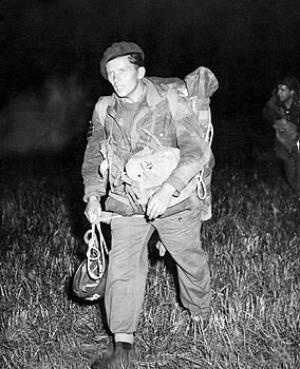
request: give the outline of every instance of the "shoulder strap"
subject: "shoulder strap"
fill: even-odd
[[[177,88],[170,87],[172,88],[168,88],[166,96],[168,100],[170,111],[173,118],[175,118],[177,110],[177,103],[178,93],[176,89]]]
[[[87,137],[89,137],[93,135],[95,131],[97,131],[102,128],[99,127],[106,125],[105,124],[105,118],[107,113],[107,109],[110,104],[112,101],[112,96],[104,96],[99,98],[96,104],[94,109],[92,118],[89,122],[89,125],[87,133]]]
[[[112,100],[112,96],[104,96],[100,97],[96,105],[96,108],[99,121],[103,123],[104,125],[105,118],[107,113],[107,109],[110,104],[111,104]]]

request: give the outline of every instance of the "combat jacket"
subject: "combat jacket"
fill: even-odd
[[[176,112],[171,114],[168,96],[170,92],[166,86],[162,86],[145,78],[146,93],[142,102],[131,104],[126,104],[115,94],[108,98],[100,98],[95,106],[92,119],[93,133],[88,139],[82,167],[82,173],[84,185],[84,202],[92,195],[100,198],[106,195],[109,187],[108,199],[106,203],[106,210],[115,211],[129,215],[141,212],[139,208],[134,206],[126,190],[126,185],[123,180],[123,176],[126,164],[133,154],[141,150],[146,146],[155,147],[156,143],[169,147],[175,147],[180,149],[180,159],[177,166],[172,172],[166,181],[176,189],[175,196],[180,194],[182,190],[199,171],[203,169],[211,156],[210,148],[200,135],[197,129],[197,120],[186,98],[181,96],[176,96],[177,102]],[[108,172],[103,168],[107,158],[108,164]],[[184,203],[179,209],[183,211]]]
[[[299,121],[300,107],[298,102],[293,101],[290,108],[289,108],[283,103],[280,102],[276,95],[275,91],[274,90],[271,97],[268,101],[264,107],[263,112],[264,117],[272,124],[274,124],[275,120],[278,120],[282,118],[285,118],[293,123],[298,126],[299,125]]]

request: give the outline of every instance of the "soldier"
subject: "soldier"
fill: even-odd
[[[263,110],[264,117],[273,125],[275,132],[275,153],[283,162],[286,176],[289,183],[299,196],[300,192],[300,188],[299,143],[298,139],[300,106],[299,99],[299,82],[294,76],[288,75],[278,81],[277,86],[268,102],[266,104]]]
[[[85,191],[84,200],[87,204],[85,213],[90,223],[97,223],[102,211],[100,200],[107,195],[104,209],[124,216],[112,219],[111,226],[112,239],[105,296],[105,308],[109,327],[114,336],[115,346],[112,352],[101,356],[90,366],[94,369],[115,367],[120,362],[125,364],[129,361],[144,297],[148,269],[147,244],[152,233],[157,230],[159,237],[177,265],[181,302],[190,313],[192,319],[201,324],[209,318],[211,297],[209,268],[206,255],[201,246],[200,234],[201,224],[201,202],[197,196],[193,179],[198,172],[204,168],[211,156],[210,148],[201,137],[197,129],[197,118],[193,113],[186,98],[165,86],[145,77],[144,52],[138,45],[132,42],[118,42],[109,47],[104,53],[100,65],[102,76],[110,82],[114,90],[112,96],[99,99],[95,107],[92,120],[94,130],[88,141],[82,167],[82,173]],[[135,183],[130,181],[125,169],[132,170],[132,166],[139,156],[150,158],[153,152],[159,159],[159,166],[164,159],[163,170],[158,171],[162,177],[162,182],[158,184],[151,176],[152,164],[144,166],[145,183],[153,181],[152,191],[141,193],[144,187],[136,188]],[[176,99],[176,113],[170,111],[169,96]],[[152,163],[151,159],[142,163]]]

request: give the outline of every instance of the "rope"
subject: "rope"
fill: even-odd
[[[162,145],[158,138],[146,129],[144,128],[141,130],[143,131],[155,141],[158,147],[161,147]]]
[[[87,260],[87,272],[90,278],[94,280],[100,280],[106,268],[106,255],[108,255],[108,249],[101,228],[101,222],[110,222],[112,219],[121,217],[123,216],[118,214],[112,215],[113,213],[102,211],[102,216],[98,224],[91,224],[91,228],[84,235],[84,240],[88,247],[86,254]],[[132,215],[135,217],[141,217],[145,215]]]
[[[199,199],[203,200],[206,198],[207,194],[207,190],[206,185],[204,179],[204,170],[202,170],[197,174],[196,178],[197,182],[197,194],[199,198]],[[205,140],[208,144],[210,148],[212,143],[214,132],[213,126],[211,122],[211,111],[209,107],[208,112],[208,125],[205,137]]]
[[[102,233],[100,223],[96,224],[92,224],[91,229],[86,232],[84,236],[84,240],[88,246],[86,255],[87,259],[87,271],[90,278],[94,280],[99,280],[102,276],[105,270],[106,266],[106,262],[105,253],[107,256],[108,252],[106,243]],[[97,227],[98,237],[97,236],[95,227]]]

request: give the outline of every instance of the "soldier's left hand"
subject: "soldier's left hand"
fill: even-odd
[[[166,210],[167,209],[172,197],[173,193],[175,192],[175,188],[171,185],[167,183],[165,183],[161,188],[152,195],[149,200],[147,206],[146,214],[150,220],[152,220],[163,214]]]

